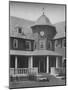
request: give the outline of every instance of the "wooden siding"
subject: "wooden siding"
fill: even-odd
[[[30,41],[31,45],[31,49],[27,50],[29,51],[33,51],[34,45],[34,41],[33,40],[25,39],[20,38],[10,37],[10,49],[13,50],[22,50],[27,51],[26,46],[26,41]],[[14,39],[18,40],[18,47],[16,49],[13,45],[13,41]]]

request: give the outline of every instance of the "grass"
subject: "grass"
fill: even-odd
[[[29,81],[24,81],[12,82],[8,83],[11,85],[8,87],[13,88],[22,88],[27,87],[25,88],[30,87],[36,87],[49,86],[57,86],[62,85],[60,86],[65,85],[65,80],[60,79],[48,74],[44,74],[46,75],[43,75],[43,77],[48,77],[49,79],[49,81],[44,81],[46,82],[42,81],[31,81],[27,80]]]

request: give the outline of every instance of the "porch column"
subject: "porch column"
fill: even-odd
[[[47,73],[49,73],[49,56],[47,56]]]
[[[17,69],[17,56],[15,56],[15,69]]]
[[[28,66],[29,68],[33,68],[33,56],[31,56],[29,57]]]
[[[45,71],[45,55],[44,57],[44,73]]]
[[[57,55],[56,60],[56,68],[60,67],[59,66],[59,57]]]
[[[17,56],[15,56],[15,74],[17,74]]]

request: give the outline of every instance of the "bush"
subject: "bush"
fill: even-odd
[[[32,74],[29,74],[28,77],[29,80],[36,80],[37,79],[36,75]]]

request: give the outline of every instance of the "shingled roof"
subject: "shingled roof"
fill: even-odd
[[[25,38],[33,39],[33,36],[31,34],[28,34],[28,33],[32,33],[32,29],[31,29],[31,26],[35,25],[36,24],[37,25],[37,24],[41,24],[42,25],[42,24],[47,24],[50,25],[51,23],[47,16],[44,15],[42,15],[38,18],[36,22],[31,21],[23,19],[17,17],[10,16],[10,36],[14,36],[15,37],[16,36],[17,37],[23,38],[22,34],[21,36],[16,33],[16,29],[15,28],[19,26],[19,27],[22,27],[26,35],[26,36]],[[57,33],[56,36],[54,37],[54,39],[62,38],[62,37],[65,37],[65,27],[67,27],[65,26],[65,22],[60,22],[61,23],[53,24],[53,26],[55,26],[56,28]],[[26,33],[27,33],[27,34]]]
[[[54,39],[65,38],[65,32],[60,32],[62,33],[57,33],[55,37],[54,38]]]
[[[44,15],[44,14],[40,16],[35,23],[35,25],[51,25],[51,23],[49,19],[46,15]]]
[[[56,29],[57,33],[55,37],[53,38],[56,39],[67,37],[65,36],[66,34],[65,33],[66,29],[65,22],[60,22],[53,25],[57,28]]]
[[[10,17],[10,37],[16,37],[20,38],[33,39],[33,36],[31,34],[32,31],[30,27],[33,23],[32,21],[27,20],[15,17],[11,16]],[[25,34],[25,36],[21,35],[23,34],[18,34],[17,31],[16,27],[17,29],[17,27],[21,27],[23,30]],[[28,33],[28,34],[27,35],[27,33]],[[30,34],[29,35],[29,33],[30,33]]]

